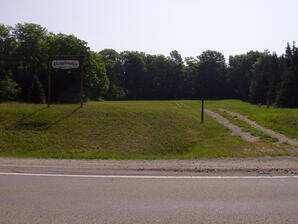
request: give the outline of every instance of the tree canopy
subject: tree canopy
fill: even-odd
[[[118,52],[113,49],[104,49],[98,52],[91,51],[86,42],[74,36],[60,33],[56,34],[47,31],[47,29],[37,24],[27,23],[20,23],[12,27],[0,24],[0,85],[1,101],[14,100],[41,103],[46,102],[47,81],[49,56],[70,55],[79,55],[84,56],[80,70],[63,70],[53,69],[52,82],[52,96],[54,103],[79,101],[79,72],[84,73],[84,100],[91,100],[106,99],[110,100],[129,99],[134,100],[149,99],[198,99],[202,97],[208,99],[231,98],[240,99],[258,104],[268,104],[283,107],[298,107],[298,51],[295,43],[286,45],[285,54],[278,56],[274,53],[253,51],[238,55],[230,56],[227,64],[222,53],[212,50],[207,50],[195,57],[188,57],[183,59],[177,50],[170,51],[169,56],[145,54],[145,52],[131,51]]]

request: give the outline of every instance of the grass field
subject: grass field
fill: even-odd
[[[120,102],[88,102],[82,109],[75,105],[53,105],[50,109],[43,105],[37,105],[17,103],[10,103],[0,104],[0,156],[15,157],[87,158],[122,159],[191,158],[242,157],[272,155],[298,155],[284,146],[279,147],[267,141],[252,143],[246,142],[236,136],[231,136],[229,130],[206,115],[204,124],[200,123],[199,101],[122,101]],[[238,108],[236,111],[246,115],[256,107],[239,101],[207,101],[205,106],[215,109],[221,107],[228,109]],[[286,130],[296,130],[290,120],[277,123]],[[297,115],[297,110],[283,113],[277,112],[278,116],[286,120],[288,118],[281,116],[288,113],[290,117]],[[261,116],[261,112],[264,108],[258,110],[257,122],[267,116]],[[273,113],[279,109],[268,109],[272,117],[277,116]],[[293,131],[289,131],[290,135],[295,135]],[[263,121],[268,124],[267,120]]]

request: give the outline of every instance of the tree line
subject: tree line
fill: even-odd
[[[52,98],[54,102],[79,102],[80,71],[84,74],[84,100],[99,100],[103,99],[112,100],[155,100],[178,99],[223,99],[228,98],[245,100],[257,104],[264,104],[282,107],[298,107],[298,51],[295,44],[287,44],[284,55],[278,56],[274,53],[253,51],[229,57],[228,63],[226,63],[223,54],[217,51],[207,50],[196,57],[182,58],[178,51],[172,51],[169,56],[159,55],[152,55],[136,51],[128,51],[118,52],[112,49],[105,49],[99,52],[91,51],[86,42],[71,35],[49,33],[46,28],[36,24],[27,23],[19,24],[12,27],[0,24],[0,102],[12,100],[36,103],[44,103],[46,99],[49,56],[58,55],[85,55],[80,70],[62,70],[52,69]]]

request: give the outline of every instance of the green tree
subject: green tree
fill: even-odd
[[[15,70],[13,72],[14,80],[18,82],[22,88],[22,92],[21,95],[23,100],[26,100],[26,96],[28,95],[28,90],[31,85],[30,81],[32,80],[35,75],[39,77],[39,79],[45,80],[47,72],[47,45],[46,41],[48,33],[46,29],[37,24],[27,23],[22,24],[18,23],[13,30],[13,34],[17,42],[17,47],[14,53],[14,59],[16,62]]]
[[[125,89],[121,87],[114,85],[116,84],[111,84],[109,89],[106,95],[107,100],[108,99],[117,100],[123,99],[125,98],[127,94]]]
[[[244,100],[248,100],[249,98],[249,88],[251,84],[252,78],[252,67],[253,65],[261,55],[262,54],[256,51],[251,51],[244,54],[243,54],[232,56],[229,57],[229,65],[227,73],[227,82],[229,90],[229,96],[234,98],[238,98]]]
[[[33,78],[31,85],[28,91],[28,102],[35,103],[45,103],[45,96],[43,88],[41,83],[37,76],[35,75]]]
[[[125,51],[121,53],[121,62],[123,66],[123,70],[125,83],[125,87],[128,91],[128,97],[131,99],[140,99],[144,98],[145,94],[144,88],[146,84],[146,65],[144,61],[145,55],[144,57],[144,53],[139,52],[135,52]]]
[[[200,83],[201,85],[199,78],[200,80],[199,71],[199,62],[196,58],[192,57],[187,57],[185,60],[187,66],[186,67],[186,87],[185,94],[186,94],[188,98],[197,98],[201,97],[200,90]]]
[[[224,56],[219,52],[210,50],[206,50],[198,57],[199,63],[199,74],[197,82],[197,86],[198,92],[200,96],[212,99],[217,98],[223,98],[225,94],[226,66]]]
[[[19,94],[21,90],[16,82],[15,82],[10,78],[6,76],[4,79],[0,80],[0,102],[7,101],[16,100],[18,95]]]
[[[86,44],[88,43],[80,39],[73,35],[69,35],[63,34],[62,33],[56,34],[50,33],[47,37],[48,52],[46,53],[49,55],[87,55],[89,48]]]
[[[123,70],[123,68],[121,64],[120,56],[118,52],[112,49],[105,49],[101,51],[98,53],[102,56],[106,71],[106,73],[110,81],[110,84],[107,98],[112,99],[114,95],[116,97],[115,99],[126,98],[125,82]]]
[[[182,58],[178,51],[175,50],[170,52],[170,55],[169,60],[171,64],[169,75],[167,82],[169,83],[170,94],[169,98],[174,99],[181,99],[185,97],[186,84],[185,69],[184,63]]]
[[[146,55],[145,61],[146,65],[146,78],[147,76],[146,84],[146,88],[147,98],[154,99],[167,99],[173,97],[171,91],[171,85],[169,81],[169,78],[171,74],[171,61],[163,55]]]
[[[297,89],[298,83],[298,50],[294,42],[292,48],[290,46],[288,42],[286,50],[286,53],[283,59],[284,69],[284,71],[281,77],[281,79],[282,79],[280,88],[277,93],[277,98],[276,102],[278,106],[285,107],[298,107],[298,87]]]
[[[277,99],[276,101],[278,106],[283,107],[298,107],[298,94],[297,87],[298,83],[297,72],[296,74],[290,69],[286,69],[283,73],[283,80],[281,86],[277,95]]]
[[[86,93],[86,97],[91,99],[93,100],[97,100],[104,97],[108,91],[109,89],[110,82],[108,77],[106,74],[106,70],[100,54],[93,52],[90,51],[86,61],[86,66],[84,80],[84,84],[85,82],[84,88]]]
[[[264,53],[258,59],[254,64],[252,68],[252,77],[249,92],[250,101],[254,103],[273,104],[275,101],[277,89],[279,88],[281,72],[280,63],[278,58],[276,54]]]
[[[13,73],[13,68],[17,67],[15,65],[14,53],[17,47],[16,41],[13,35],[12,34],[12,29],[11,27],[0,24],[0,80],[5,78],[8,74],[10,77]]]

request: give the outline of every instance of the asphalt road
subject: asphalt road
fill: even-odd
[[[298,223],[298,178],[239,178],[235,177],[231,178],[198,179],[182,178],[141,178],[96,177],[44,176],[25,176],[0,174],[0,223],[114,223],[184,223],[293,223]]]

